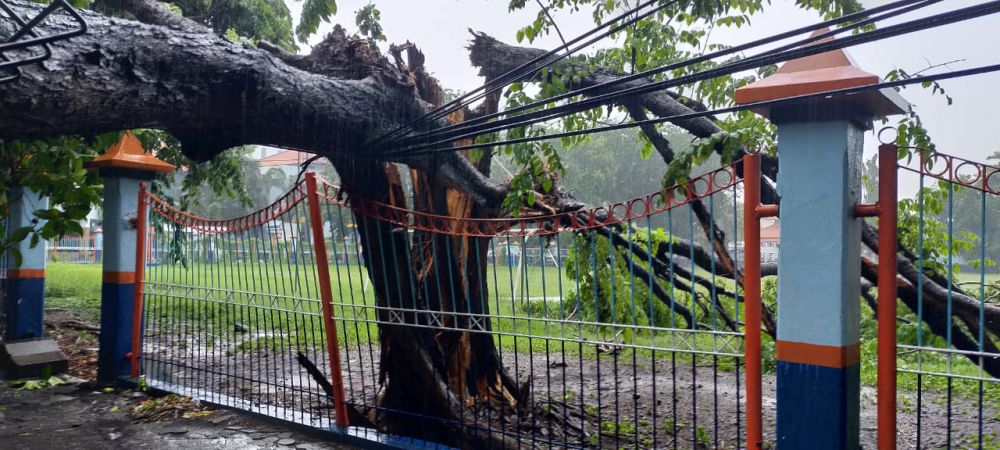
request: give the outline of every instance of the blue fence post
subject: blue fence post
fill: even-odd
[[[32,248],[29,239],[25,239],[13,245],[6,255],[8,267],[3,306],[6,318],[5,340],[10,341],[43,337],[44,332],[44,293],[46,258],[46,242],[42,241]],[[15,186],[10,189],[9,215],[7,225],[8,237],[20,228],[34,226],[39,219],[33,214],[36,210],[48,209],[48,199],[26,187]],[[20,265],[14,255],[16,250],[20,255]]]
[[[150,179],[157,173],[173,172],[173,166],[146,153],[137,138],[129,132],[125,132],[120,140],[88,164],[89,168],[98,169],[104,181],[104,205],[102,226],[104,237],[101,315],[98,363],[98,382],[105,384],[115,383],[119,379],[130,375],[129,354],[132,348],[133,324],[133,303],[135,290],[136,242],[135,215],[137,210],[139,183]]]
[[[861,167],[864,133],[870,129],[873,117],[902,113],[906,102],[891,89],[847,96],[838,96],[788,102],[757,111],[777,125],[780,166],[777,185],[780,201],[781,232],[778,268],[777,331],[777,413],[776,444],[778,449],[859,449],[860,366],[859,357],[860,295],[860,221],[853,212],[861,194]],[[843,51],[839,50],[789,61],[773,75],[736,91],[736,103],[747,104],[879,83],[879,77],[857,68]]]

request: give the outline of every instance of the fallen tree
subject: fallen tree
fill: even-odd
[[[273,145],[307,151],[328,157],[339,171],[346,195],[456,218],[495,218],[504,213],[500,207],[511,187],[489,178],[490,152],[474,161],[456,151],[418,156],[371,154],[366,143],[413,121],[442,102],[441,87],[425,72],[423,58],[413,46],[395,48],[392,62],[338,27],[306,56],[294,55],[265,43],[256,49],[227,41],[201,25],[178,17],[151,0],[130,0],[115,6],[130,10],[142,23],[84,11],[91,32],[54,47],[53,58],[43,65],[27,68],[19,80],[0,85],[0,135],[6,140],[29,140],[64,134],[87,136],[130,128],[157,128],[177,136],[189,157],[203,161],[232,146],[252,144]],[[445,436],[448,444],[466,447],[516,447],[507,437],[461,426],[462,417],[476,417],[471,405],[498,404],[513,411],[531,411],[530,380],[522,383],[504,369],[491,335],[457,330],[435,333],[428,329],[396,325],[383,316],[380,325],[380,385],[377,410],[353,412],[381,428],[410,436]],[[439,235],[418,232],[410,241],[389,223],[357,217],[356,222],[366,248],[379,241],[404,258],[368,258],[368,270],[379,306],[418,305],[418,309],[440,313],[457,329],[470,326],[461,317],[466,314],[489,315],[488,304],[477,297],[483,289],[460,289],[444,298],[422,295],[426,287],[486,285],[471,264],[485,265],[485,238],[444,239]],[[486,79],[493,79],[541,54],[542,50],[507,45],[480,33],[474,35],[469,58]],[[740,270],[727,250],[726,237],[699,201],[692,205],[709,246],[684,241],[703,269],[714,260],[720,264],[718,273],[741,279]],[[704,108],[677,92],[659,91],[622,101],[632,119],[673,116]],[[632,249],[636,261],[654,261],[643,277],[657,277],[663,283],[679,266],[662,247],[649,255]],[[535,213],[572,212],[586,207],[558,188],[539,196]],[[492,95],[476,110],[466,109],[413,130],[428,130],[497,111],[499,95]],[[722,131],[710,118],[674,121],[694,136],[709,137]],[[980,328],[1000,337],[1000,323],[991,309],[986,323],[977,323],[961,306],[958,310],[970,336]],[[764,202],[778,203],[773,185],[778,167],[776,158],[764,157]],[[667,164],[675,157],[667,141],[652,127],[641,128]],[[937,315],[945,301],[939,283],[925,283],[924,300]],[[616,78],[615,73],[589,69],[579,85],[596,85]],[[450,419],[433,425],[411,420],[395,410]],[[386,283],[385,275],[411,272],[425,274],[413,280],[399,279],[400,285]],[[50,32],[72,26],[66,17],[58,16],[43,24]],[[682,289],[706,283],[693,272],[680,275]],[[414,179],[414,199],[408,202],[402,190],[402,176]],[[11,2],[19,12],[36,12],[39,7],[28,3]],[[765,329],[774,336],[777,325],[772,314],[765,314]],[[911,281],[914,275],[903,257],[900,274]],[[412,173],[402,175],[395,164],[404,164]],[[987,364],[991,374],[1000,377],[1000,368]],[[625,89],[645,81],[633,81],[614,88]],[[965,350],[969,340],[957,339],[956,346]],[[12,25],[0,18],[0,31]],[[542,82],[535,73],[524,80]],[[619,234],[618,248],[628,241]],[[727,318],[729,328],[739,326]]]

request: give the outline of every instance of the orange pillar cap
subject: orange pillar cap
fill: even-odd
[[[88,163],[86,167],[97,169],[124,169],[163,173],[168,173],[174,171],[174,166],[157,158],[144,150],[140,142],[130,131],[126,131],[118,141],[107,149],[104,153]]]
[[[879,77],[856,66],[854,62],[844,50],[838,49],[788,61],[772,75],[735,90],[735,104],[746,104],[791,98],[799,96],[872,85],[881,82]],[[895,90],[887,88],[874,91],[867,91],[845,96],[852,101],[857,102],[873,115],[890,115],[903,113],[908,104]],[[816,103],[840,100],[816,97],[811,99],[803,99],[803,103]],[[806,45],[812,45],[833,41],[831,36]],[[829,28],[814,31],[813,36],[829,32]],[[763,108],[754,110],[767,117],[769,110]]]

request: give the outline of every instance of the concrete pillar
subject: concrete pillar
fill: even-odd
[[[130,375],[129,354],[132,348],[133,306],[135,293],[136,241],[135,217],[137,209],[139,185],[142,181],[151,180],[156,173],[164,173],[173,171],[173,166],[145,153],[137,138],[127,131],[119,141],[110,147],[106,152],[89,163],[88,167],[99,170],[104,182],[103,243],[103,274],[98,365],[98,382],[108,384]]]
[[[861,164],[864,133],[870,129],[873,116],[902,113],[905,102],[893,91],[870,91],[862,94],[834,97],[816,97],[758,111],[777,125],[780,168],[777,184],[780,201],[781,231],[778,266],[777,407],[776,446],[780,449],[859,449],[860,366],[859,361],[860,289],[860,220],[854,216],[854,207],[861,199]],[[790,61],[770,77],[737,90],[737,102],[743,104],[786,98],[879,83],[879,78],[856,67],[844,52],[839,50]]]
[[[39,242],[35,247],[31,247],[30,239],[24,239],[13,246],[6,256],[8,267],[3,306],[6,317],[5,340],[10,341],[43,337],[44,332],[44,293],[46,258],[46,245],[44,241]],[[8,237],[21,227],[33,227],[39,219],[34,214],[35,210],[48,209],[48,199],[29,189],[17,186],[10,188],[10,206],[7,227]],[[20,254],[20,265],[15,257],[15,252]]]

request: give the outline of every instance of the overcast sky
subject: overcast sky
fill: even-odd
[[[381,12],[383,27],[390,43],[399,43],[408,40],[418,45],[426,55],[426,66],[446,87],[466,91],[479,86],[482,82],[468,62],[467,46],[470,37],[467,28],[485,32],[503,41],[514,43],[516,30],[533,20],[538,9],[532,7],[513,13],[507,11],[508,0],[374,0]],[[949,65],[953,69],[1000,63],[1000,14],[851,48],[847,50],[861,68],[881,76],[895,68],[917,71],[930,65],[962,60]],[[923,89],[909,88],[902,95],[917,106],[940,151],[983,162],[990,153],[1000,150],[1000,141],[992,136],[1000,118],[1000,74],[989,74],[944,82],[943,86],[956,102],[948,107],[942,97],[933,98]],[[820,19],[815,14],[796,8],[792,0],[773,0],[764,12],[752,17],[751,26],[734,31],[718,29],[711,35],[714,42],[735,44],[813,23]],[[567,39],[587,31],[593,24],[589,9],[575,14],[559,13],[554,17]],[[354,11],[367,4],[369,0],[337,0],[339,12],[333,20],[354,33]],[[903,17],[908,19],[936,12],[981,3],[985,0],[945,0],[940,4]],[[531,46],[548,49],[561,43],[554,34],[535,41]],[[332,24],[323,23],[313,43],[332,28]],[[868,153],[873,152],[876,144],[873,133],[869,133]],[[297,19],[301,3],[291,2],[292,13]],[[864,0],[869,7],[887,0]]]

